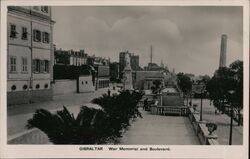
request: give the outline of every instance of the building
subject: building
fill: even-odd
[[[145,65],[144,70],[151,71],[165,71],[166,69],[166,67],[165,69],[163,65],[163,67],[159,66],[155,63],[148,63],[148,66],[146,66]]]
[[[157,81],[155,80],[161,81],[161,86],[164,87],[175,85],[176,87],[177,83],[177,78],[175,74],[171,72],[161,71],[135,71],[133,75],[133,85],[135,89],[145,89],[143,90],[151,89],[151,88],[154,84],[153,85],[153,81]]]
[[[87,55],[84,51],[84,50],[77,51],[71,50],[69,51],[70,57],[70,65],[78,66],[85,65],[87,62]]]
[[[53,87],[53,94],[56,95],[61,95],[71,93],[78,93],[93,92],[95,89],[93,78],[93,74],[90,66],[86,65],[77,66],[59,65],[55,65],[54,68],[54,78],[55,76]]]
[[[117,62],[114,62],[110,63],[109,67],[110,65],[110,81],[114,82],[118,82],[119,80],[119,63]]]
[[[7,36],[8,46],[7,50],[8,60],[7,69],[8,67],[7,80],[7,101],[8,105],[26,103],[30,103],[39,101],[50,100],[52,99],[52,95],[51,82],[53,79],[53,65],[54,61],[53,44],[53,24],[55,23],[51,18],[51,8],[47,6],[8,6],[7,25]]]
[[[146,90],[151,89],[151,88],[153,85],[153,81],[156,80],[160,80],[164,86],[164,76],[163,72],[159,71],[136,71],[134,76],[133,83],[135,89],[142,89]]]
[[[55,60],[55,64],[64,65],[70,65],[79,66],[87,64],[87,55],[88,57],[87,52],[86,54],[84,50],[77,51],[71,50],[63,50],[60,48],[59,50],[55,49],[54,54]]]
[[[130,60],[132,70],[134,70],[135,71],[140,69],[139,64],[139,55],[135,55],[132,53],[130,54],[130,58],[131,62]]]
[[[110,79],[110,69],[108,65],[97,65],[94,67],[97,72],[96,85],[96,89],[109,87]]]
[[[119,57],[119,63],[120,71],[119,75],[121,79],[122,75],[122,73],[124,69],[125,65],[125,55],[128,54],[129,54],[130,60],[130,62],[132,70],[133,71],[141,70],[140,66],[139,65],[139,57],[138,55],[134,55],[134,53],[131,53],[127,51],[128,52],[120,52]]]
[[[93,55],[94,56],[88,56],[87,60],[87,64],[91,66],[95,69],[96,73],[94,76],[95,83],[96,89],[102,88],[109,87],[110,79],[110,59],[108,58],[97,57]]]

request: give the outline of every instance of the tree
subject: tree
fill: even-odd
[[[207,89],[209,93],[210,99],[213,100],[215,107],[224,112],[225,106],[225,102],[237,109],[238,113],[238,124],[240,124],[240,112],[243,107],[243,62],[238,60],[234,62],[228,67],[222,67],[215,71],[214,75],[211,79],[207,84]],[[232,94],[228,92],[233,92],[233,94]]]
[[[138,117],[142,117],[138,109],[137,105],[142,97],[142,92],[131,91],[123,91],[118,94],[113,94],[111,97],[106,94],[98,98],[93,99],[93,103],[99,104],[103,109],[99,109],[89,108],[85,106],[82,106],[81,109],[76,118],[68,111],[66,107],[63,107],[63,110],[58,111],[54,114],[44,109],[38,109],[35,113],[32,118],[28,120],[27,128],[37,128],[44,132],[48,137],[51,142],[55,144],[103,144],[109,142],[115,142],[117,137],[121,137],[122,131],[125,128],[130,125],[130,120]]]
[[[188,106],[188,96],[191,92],[192,88],[192,82],[190,78],[191,77],[189,77],[183,73],[178,73],[177,76],[178,85],[183,93],[184,94],[184,98],[186,98],[187,100],[187,104]]]
[[[229,67],[233,73],[234,82],[235,82],[234,94],[234,98],[232,99],[232,103],[237,110],[238,116],[238,125],[240,125],[241,121],[241,114],[240,112],[243,108],[243,61],[238,60],[234,62],[233,62]]]
[[[95,108],[89,108],[85,106],[82,106],[80,111],[76,118],[68,111],[66,107],[63,107],[63,110],[57,111],[54,115],[48,111],[44,109],[38,109],[35,113],[32,118],[28,120],[27,128],[32,128],[36,127],[45,133],[48,137],[51,142],[55,144],[96,144],[105,143],[108,137],[112,136],[110,129],[110,124],[108,120],[107,116],[103,110],[93,109]]]
[[[143,93],[141,92],[137,92],[135,91],[131,92],[127,90],[125,90],[120,92],[120,94],[113,94],[112,96],[108,96],[105,94],[98,98],[92,99],[92,103],[100,105],[107,114],[109,119],[112,124],[112,128],[111,130],[114,135],[120,138],[122,129],[125,128],[130,125],[130,119],[136,118],[138,117],[142,117],[141,114],[138,109],[137,105],[140,100],[142,97]]]
[[[234,82],[231,69],[230,69],[226,67],[220,67],[214,74],[214,75],[211,80],[207,83],[207,91],[209,92],[210,98],[210,99],[214,101],[214,105],[220,110],[224,113],[225,107],[225,102],[228,102],[229,92],[231,90],[233,90],[234,86]]]

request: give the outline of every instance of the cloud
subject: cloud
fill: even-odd
[[[85,49],[90,55],[94,54],[98,56],[109,57],[114,61],[118,61],[119,52],[128,50],[140,56],[140,65],[146,65],[149,61],[150,44],[152,44],[154,49],[153,54],[154,54],[153,61],[159,64],[161,60],[171,68],[175,68],[176,71],[189,72],[197,74],[212,74],[218,66],[221,34],[225,33],[229,36],[228,43],[228,63],[238,59],[242,59],[242,38],[243,34],[242,25],[242,8],[238,7],[141,7],[53,7],[53,17],[56,22],[54,30],[54,43],[59,47],[67,49]]]

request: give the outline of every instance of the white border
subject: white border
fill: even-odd
[[[27,0],[3,0],[1,3],[1,43],[0,64],[1,82],[0,80],[1,95],[0,102],[1,100],[0,115],[1,119],[0,124],[0,158],[44,158],[48,157],[53,158],[119,158],[193,158],[234,158],[239,159],[248,158],[248,144],[249,135],[248,137],[249,105],[249,1],[245,0],[195,0],[191,1],[187,0],[159,0],[155,1],[151,0],[135,0],[131,1],[113,0],[87,0],[89,1],[79,0],[69,1],[63,0],[45,0],[41,1]],[[160,145],[157,147],[167,147],[171,150],[162,152],[158,151],[154,152],[150,151],[145,152],[121,151],[109,151],[106,149],[110,146],[106,145],[101,146],[107,151],[79,151],[80,146],[70,145],[65,146],[59,145],[51,145],[47,146],[41,145],[7,145],[7,133],[6,129],[7,125],[6,93],[7,75],[6,68],[7,64],[6,61],[7,39],[6,41],[7,33],[7,5],[37,5],[66,6],[70,5],[72,6],[76,5],[95,6],[95,5],[102,6],[207,6],[205,5],[214,6],[243,6],[243,16],[244,20],[243,37],[244,45],[243,49],[244,51],[243,55],[244,65],[244,116],[243,139],[243,146],[203,146],[205,145],[197,146],[192,146]],[[137,146],[145,147],[145,145],[126,145],[122,147],[139,147]],[[119,147],[122,145],[116,145],[112,147]]]

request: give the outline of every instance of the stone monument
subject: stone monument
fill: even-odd
[[[132,79],[132,71],[131,67],[129,54],[126,54],[125,57],[125,67],[123,72],[123,76],[124,88],[126,90],[133,90]]]

